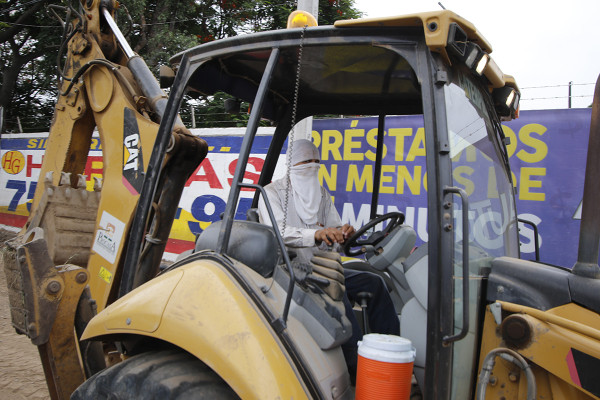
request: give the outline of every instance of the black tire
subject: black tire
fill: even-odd
[[[96,374],[82,384],[71,396],[71,400],[104,399],[116,400],[135,399],[207,399],[235,399],[239,398],[231,388],[211,369],[191,354],[181,350],[164,350],[147,352],[134,356]]]

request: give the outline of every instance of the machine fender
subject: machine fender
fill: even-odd
[[[143,335],[163,340],[183,349],[196,356],[216,372],[243,398],[265,399],[270,398],[307,398],[307,391],[284,348],[256,306],[226,271],[217,262],[209,260],[196,260],[158,277],[134,290],[108,307],[91,320],[83,335],[84,339],[98,339],[106,335],[123,334]]]

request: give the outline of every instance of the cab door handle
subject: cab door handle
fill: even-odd
[[[467,335],[469,327],[469,223],[468,216],[469,206],[467,193],[463,189],[456,187],[445,187],[443,191],[444,197],[449,194],[458,194],[462,201],[462,255],[462,294],[463,300],[462,327],[460,332],[454,335],[444,335],[443,340],[444,344],[449,344],[461,340]]]

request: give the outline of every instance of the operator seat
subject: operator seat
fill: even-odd
[[[283,258],[276,237],[275,233],[272,227],[252,221],[234,220],[228,247],[225,253],[231,257],[243,263],[264,277],[270,277],[273,273],[274,268],[278,265],[283,263]],[[196,242],[194,252],[205,250],[216,250],[219,236],[222,225],[222,221],[216,221],[207,227],[199,236]]]
[[[413,297],[406,301],[401,311],[400,320],[400,333],[402,337],[409,339],[416,350],[416,356],[413,369],[413,372],[420,386],[423,387],[425,377],[424,372],[426,356],[427,322],[428,276],[428,245],[425,243],[420,246],[407,258],[403,264],[405,277]]]
[[[414,374],[419,384],[423,388],[425,376],[425,367],[427,343],[428,270],[428,246],[426,242],[415,250],[403,263],[405,276],[409,286],[414,296],[408,300],[402,309],[401,316],[401,336],[410,339],[416,350],[416,358],[414,364]],[[476,246],[470,245],[469,250],[469,329],[465,338],[454,343],[454,364],[464,366],[456,369],[453,373],[454,378],[453,391],[457,398],[468,398],[471,388],[472,371],[475,361],[477,342],[477,324],[478,319],[476,306],[481,300],[483,279],[487,278],[492,258],[484,251]],[[462,305],[457,303],[455,309],[455,333],[462,328]],[[462,245],[457,245],[454,256],[458,260],[462,260]],[[461,293],[462,279],[455,279],[455,293]],[[462,269],[462,265],[454,265],[455,270]],[[463,273],[456,271],[457,276]],[[463,301],[458,297],[455,301]]]

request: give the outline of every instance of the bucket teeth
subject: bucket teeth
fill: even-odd
[[[86,187],[86,176],[82,174],[78,174],[77,187],[78,188],[82,189],[81,188],[85,189]]]
[[[60,183],[59,181],[59,186],[68,185],[70,186],[71,184],[71,173],[63,172],[61,172]]]
[[[99,192],[102,190],[102,186],[103,182],[101,178],[97,177],[94,177],[94,188],[93,188],[95,192]]]

